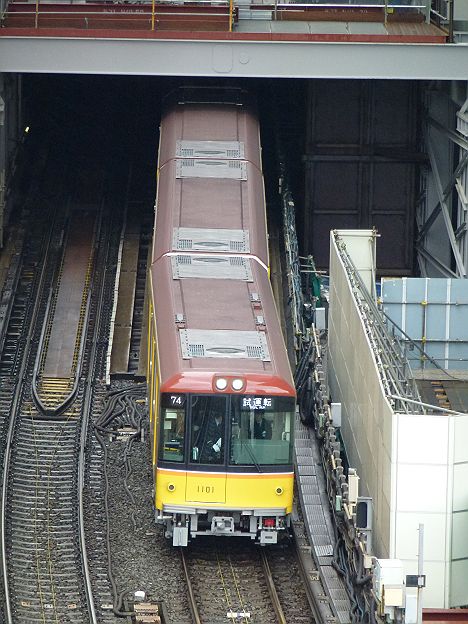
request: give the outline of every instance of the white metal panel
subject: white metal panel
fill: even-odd
[[[145,39],[113,39],[58,37],[0,37],[0,72],[34,72],[86,74],[183,76],[226,76],[304,78],[374,78],[391,79],[466,80],[467,44],[450,45],[420,44],[378,44],[350,42],[274,41],[240,41]]]
[[[179,334],[183,359],[190,359],[195,357],[214,358],[255,359],[266,362],[271,360],[266,337],[264,332],[254,331],[220,330],[180,329]]]
[[[454,453],[454,462],[458,463],[461,462],[468,462],[468,416],[458,416],[454,421],[455,432]]]
[[[375,235],[372,230],[337,230],[338,236],[342,239],[346,246],[347,251],[356,268],[359,272],[366,286],[371,294],[375,294]]]
[[[213,254],[209,256],[201,255],[178,254],[171,257],[172,272],[174,279],[192,278],[211,279],[228,279],[241,280],[249,282],[253,282],[251,264],[251,259],[237,256],[225,256]]]
[[[468,508],[464,511],[453,514],[452,543],[452,559],[461,559],[463,558],[468,559]]]
[[[456,464],[453,468],[453,512],[468,510],[468,463],[462,463],[460,464]],[[467,535],[467,541],[468,539],[468,533]]]
[[[333,400],[342,400],[343,407],[342,432],[351,466],[356,468],[360,477],[361,494],[372,496],[376,512],[373,538],[376,554],[380,556],[390,556],[391,528],[390,512],[394,505],[392,479],[392,411],[383,393],[376,366],[365,331],[356,306],[341,262],[332,243],[330,266],[329,352],[330,360],[330,383]],[[356,259],[361,268],[366,266],[365,255]],[[367,233],[362,242],[366,245]]]
[[[198,251],[239,252],[250,253],[249,230],[213,228],[199,228],[175,227],[173,230],[173,237],[172,250]]]
[[[451,571],[450,578],[451,576],[450,595],[450,607],[460,607],[466,605],[468,601],[467,578],[468,580],[468,560],[466,559],[451,562]]]
[[[425,512],[434,513],[446,513],[447,509],[447,484],[448,470],[447,466],[439,465],[426,465],[423,467],[419,465],[399,464],[398,469],[397,504],[397,511],[403,511],[418,512],[422,514]]]
[[[420,523],[424,523],[424,560],[445,561],[445,540],[441,537],[445,535],[447,518],[446,514],[434,513],[426,513],[422,516],[420,512],[397,513],[396,525],[398,536],[397,548],[394,556],[400,559],[411,560],[415,560],[418,552],[418,545],[419,533],[418,528]]]
[[[181,158],[176,160],[176,178],[211,178],[232,179],[242,181],[247,180],[247,163],[244,161],[234,160],[190,158]]]
[[[444,562],[428,560],[424,562],[424,572],[426,576],[426,586],[423,592],[423,608],[445,608],[449,606],[445,604],[445,589],[446,585],[449,581]],[[405,574],[417,574],[417,559],[412,560],[402,560],[404,565]]]
[[[450,419],[445,416],[441,416],[401,415],[398,430],[398,443],[397,458],[400,463],[421,464],[442,464],[446,465],[448,461],[448,448],[449,426]]]
[[[176,143],[176,156],[187,158],[213,158],[240,159],[244,159],[244,143],[237,141],[206,141],[178,140]]]

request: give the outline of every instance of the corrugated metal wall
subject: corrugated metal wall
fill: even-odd
[[[319,268],[329,267],[329,230],[337,228],[376,228],[383,235],[377,244],[377,267],[380,275],[411,275],[413,267],[413,228],[418,165],[422,158],[419,153],[419,134],[418,130],[419,98],[417,85],[413,82],[398,81],[332,80],[313,80],[309,82],[305,170],[305,203],[302,248],[305,253],[312,253]]]

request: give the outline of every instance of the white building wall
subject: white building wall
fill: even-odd
[[[357,469],[360,479],[360,494],[373,497],[374,521],[373,541],[375,553],[382,558],[391,557],[390,538],[393,531],[391,524],[391,513],[393,496],[392,486],[392,410],[383,393],[376,366],[365,330],[353,297],[347,277],[332,236],[330,263],[329,357],[330,387],[333,400],[342,402],[342,433],[351,466]],[[372,231],[360,231],[357,238],[354,231],[341,232],[349,250],[353,249],[353,258],[357,267],[369,277],[373,272],[374,260],[369,239],[372,235]]]
[[[468,3],[461,1],[462,2],[459,1],[454,3],[454,19],[457,20],[468,20]]]
[[[448,601],[451,531],[451,502],[453,487],[451,466],[453,454],[453,422],[449,415],[425,416],[413,414],[395,414],[394,419],[396,450],[396,504],[393,512],[395,516],[395,545],[392,556],[402,560],[407,574],[417,572],[418,542],[418,526],[421,522],[424,526],[424,571],[427,576],[427,585],[424,594],[424,607],[449,607]]]
[[[450,556],[451,559],[450,606],[463,606],[468,604],[468,443],[468,415],[453,417],[454,446],[453,469],[453,493],[452,516],[452,540]]]
[[[418,540],[418,525],[424,524],[424,571],[427,576],[427,586],[424,592],[424,607],[445,608],[468,604],[468,437],[468,415],[426,415],[394,413],[385,396],[368,338],[332,235],[330,258],[329,365],[329,382],[333,401],[342,401],[342,433],[350,465],[357,469],[360,479],[360,494],[372,497],[374,506],[373,553],[380,557],[402,559],[407,574],[417,574]],[[360,264],[365,267],[362,252],[361,246]],[[367,262],[372,262],[372,254],[368,253]],[[347,244],[348,252],[354,247]]]

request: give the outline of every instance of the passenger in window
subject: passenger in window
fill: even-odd
[[[255,412],[254,420],[253,437],[256,439],[271,439],[272,435],[272,429],[271,422],[265,418],[264,412],[260,411]]]

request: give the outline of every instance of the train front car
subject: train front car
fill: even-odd
[[[266,266],[268,261],[258,124],[249,107],[241,102],[212,103],[179,102],[163,116],[160,145],[157,214],[151,273],[150,332],[148,378],[154,466],[156,521],[164,523],[174,545],[185,545],[198,535],[247,536],[264,544],[277,542],[278,534],[288,529],[293,497],[293,466],[292,461],[295,391]],[[192,143],[200,155],[190,155],[192,160],[201,159],[206,163],[182,164]]]

